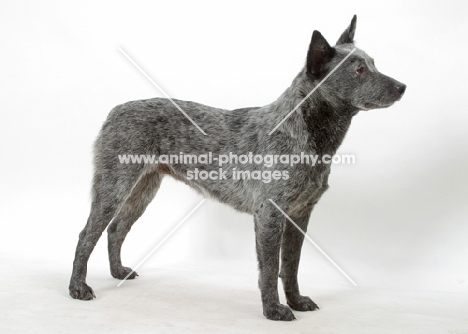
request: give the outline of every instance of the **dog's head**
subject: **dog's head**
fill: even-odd
[[[314,30],[307,55],[306,72],[308,79],[313,81],[315,87],[321,82],[320,89],[330,99],[338,100],[344,103],[349,104],[354,108],[360,110],[366,110],[389,107],[403,96],[406,89],[406,85],[379,72],[376,67],[373,59],[363,51],[354,46],[354,37],[356,26],[356,14],[349,25],[340,37],[335,46],[331,47],[320,32]]]

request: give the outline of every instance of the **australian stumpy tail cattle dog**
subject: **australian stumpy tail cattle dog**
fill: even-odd
[[[285,155],[298,154],[314,155],[320,158],[326,155],[333,156],[342,142],[354,116],[360,111],[388,107],[401,98],[407,88],[404,84],[379,72],[372,58],[354,45],[356,21],[356,15],[332,48],[318,30],[313,32],[304,67],[297,75],[291,84],[277,100],[265,106],[232,110],[219,109],[192,102],[159,98],[128,102],[113,108],[103,126],[94,146],[94,170],[91,211],[86,225],[79,236],[69,288],[70,295],[75,299],[90,300],[96,297],[92,288],[86,284],[87,262],[99,238],[108,225],[108,247],[111,275],[117,279],[134,278],[137,274],[121,264],[121,248],[126,235],[154,197],[164,176],[172,176],[208,196],[239,210],[253,215],[259,271],[259,285],[265,318],[276,320],[295,320],[292,310],[313,312],[318,306],[308,297],[300,294],[297,278],[301,249],[304,237],[300,230],[289,222],[284,213],[306,232],[311,211],[327,188],[331,164],[286,164],[276,161],[268,166],[231,160],[222,165],[225,174],[221,179],[193,178],[193,170],[209,172],[219,170],[219,164],[196,161],[191,164],[159,162],[155,163],[122,163],[118,156],[123,154],[163,156],[178,155],[182,152],[198,156],[209,153],[216,157],[225,154]],[[235,177],[239,171],[245,174],[256,172],[266,175],[277,175],[270,183],[258,178]],[[288,306],[280,304],[278,293],[278,277],[281,277]],[[205,136],[185,115],[206,132]],[[182,114],[175,104],[187,114]]]

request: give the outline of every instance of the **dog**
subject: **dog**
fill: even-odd
[[[292,83],[277,100],[263,107],[223,110],[193,102],[158,98],[128,102],[114,108],[103,125],[94,147],[94,169],[91,211],[86,225],[79,235],[69,288],[70,296],[76,299],[89,300],[96,298],[92,288],[86,284],[87,263],[91,253],[101,235],[108,225],[108,248],[111,275],[118,279],[134,279],[138,274],[121,263],[121,248],[126,235],[154,197],[164,177],[171,176],[187,184],[203,194],[239,210],[253,215],[255,231],[259,273],[259,284],[264,315],[267,319],[288,321],[296,319],[292,311],[312,311],[319,308],[309,297],[300,294],[297,278],[298,268],[304,236],[298,228],[305,232],[314,206],[328,188],[329,164],[282,164],[277,161],[269,168],[264,165],[242,164],[238,161],[228,161],[223,167],[228,173],[218,180],[194,178],[193,170],[212,172],[218,170],[218,164],[199,161],[191,165],[180,163],[122,163],[117,157],[122,154],[164,156],[189,152],[194,155],[253,152],[257,155],[305,153],[321,157],[334,155],[342,142],[354,116],[360,111],[388,107],[401,98],[405,92],[406,85],[379,72],[372,58],[353,44],[357,20],[355,15],[333,48],[317,30],[313,32],[304,67],[294,79]],[[263,173],[276,169],[280,176],[270,182],[260,179],[236,177],[236,172],[251,173],[258,169]],[[280,304],[278,293],[278,276],[282,280],[288,306]],[[285,214],[296,223],[297,227],[290,223]]]

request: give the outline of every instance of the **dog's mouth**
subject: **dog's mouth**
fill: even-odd
[[[364,108],[368,109],[366,110],[372,109],[383,108],[383,106],[380,106],[377,104],[369,102],[365,102],[367,103],[364,103]]]
[[[366,111],[367,110],[373,109],[378,107],[377,104],[366,102],[368,103],[364,103],[364,107]]]
[[[364,107],[363,109],[367,111],[367,110],[378,109],[390,107],[394,102],[386,104],[378,104],[369,102],[365,102],[367,103],[364,103]]]

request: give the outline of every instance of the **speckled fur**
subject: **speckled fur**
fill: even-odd
[[[287,170],[291,178],[267,183],[257,180],[188,180],[187,171],[196,168],[209,171],[218,169],[217,165],[192,165],[176,164],[170,165],[120,164],[118,154],[204,154],[208,152],[219,154],[237,153],[272,154],[334,154],[342,142],[354,116],[359,110],[386,107],[400,99],[404,92],[405,85],[378,72],[369,56],[359,49],[340,67],[269,137],[268,133],[352,50],[356,20],[355,16],[335,47],[331,47],[318,31],[314,31],[308,52],[306,64],[287,89],[276,101],[263,107],[247,108],[229,111],[186,101],[174,100],[208,135],[203,135],[169,100],[160,98],[128,102],[114,108],[110,113],[95,143],[94,171],[91,212],[87,223],[79,237],[69,289],[73,298],[87,300],[95,298],[93,290],[86,283],[87,261],[99,238],[108,225],[108,249],[112,276],[122,280],[132,269],[122,266],[120,253],[122,244],[133,223],[141,216],[155,195],[164,176],[170,175],[207,195],[240,211],[252,214],[254,218],[259,269],[259,284],[265,317],[275,320],[295,320],[292,310],[305,311],[319,308],[310,298],[300,294],[297,279],[297,275],[303,236],[267,199],[271,199],[278,205],[306,232],[312,208],[327,189],[330,165],[276,165],[269,168],[262,165],[224,165],[223,170]],[[278,294],[278,275],[282,278],[288,306],[280,304]],[[361,68],[365,68],[365,73],[356,73]]]

